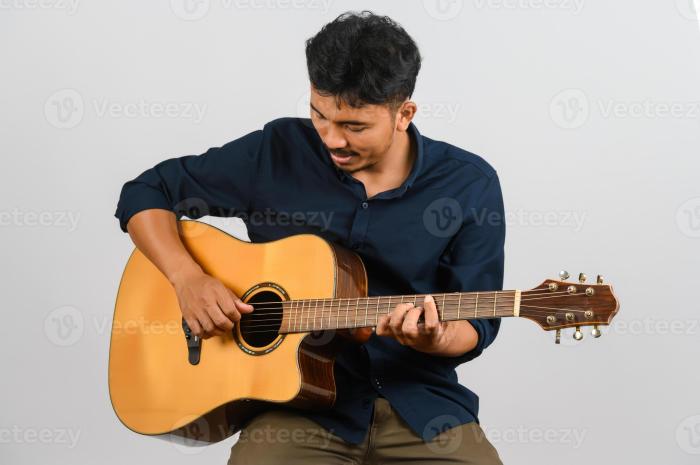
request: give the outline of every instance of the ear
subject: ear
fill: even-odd
[[[407,130],[417,111],[417,106],[414,101],[407,100],[401,104],[397,111],[396,125],[396,129],[403,131]]]

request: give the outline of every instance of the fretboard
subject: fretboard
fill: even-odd
[[[339,298],[292,300],[283,302],[283,317],[279,333],[289,333],[376,326],[380,316],[390,314],[400,303],[410,303],[416,306],[423,306],[425,294],[415,295],[363,297],[359,298]],[[520,290],[505,291],[448,293],[431,294],[435,300],[438,316],[441,321],[494,318],[499,317],[518,316],[520,304]]]

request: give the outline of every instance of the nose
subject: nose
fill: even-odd
[[[334,124],[329,124],[326,133],[323,138],[324,142],[329,149],[344,149],[347,145],[347,141],[344,136],[342,130],[338,129]]]

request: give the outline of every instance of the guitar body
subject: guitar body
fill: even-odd
[[[222,440],[238,431],[247,420],[273,403],[305,408],[327,408],[335,402],[334,356],[345,341],[330,331],[317,340],[309,333],[277,334],[282,305],[274,303],[283,300],[343,297],[361,297],[367,294],[367,279],[363,264],[357,255],[314,235],[306,234],[293,236],[273,242],[253,244],[241,241],[216,228],[197,221],[179,221],[183,243],[204,271],[220,280],[245,302],[262,302],[253,313],[259,318],[268,311],[271,328],[246,323],[247,314],[231,333],[202,340],[192,359],[183,327],[182,316],[174,289],[162,273],[136,248],[132,254],[124,271],[116,300],[109,355],[109,389],[113,408],[124,425],[136,432],[149,435],[173,433],[208,443]]]

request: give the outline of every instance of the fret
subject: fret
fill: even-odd
[[[332,328],[331,321],[331,316],[333,307],[332,306],[333,300],[331,300],[329,311],[328,323],[328,327],[329,329]],[[340,306],[340,301],[338,301],[338,311]],[[336,318],[337,320],[337,315]]]
[[[378,313],[379,315],[379,310],[381,298],[381,296],[380,295],[377,299],[376,309],[375,314],[374,321],[376,326],[377,318]]]
[[[295,331],[296,329],[296,325],[298,310],[299,303],[297,300],[296,305],[296,306],[297,307],[293,308],[292,316],[293,314],[293,319],[292,330]]]
[[[301,308],[299,308],[297,313],[295,325],[295,330],[300,331],[301,329],[301,325],[303,317],[304,303],[306,302],[302,301],[301,302]]]
[[[369,297],[367,298],[366,299],[365,314],[364,325],[366,328],[367,324],[368,307],[369,305]]]
[[[303,331],[305,327],[304,324],[304,319],[306,315],[307,311],[307,307],[310,308],[311,302],[309,299],[302,307],[301,318],[299,324],[299,331]]]
[[[282,303],[282,311],[281,332],[321,331],[330,329],[366,327],[377,326],[381,315],[390,315],[395,306],[407,303],[417,306],[424,294],[410,295],[376,296],[371,297],[306,299],[286,301]],[[521,303],[520,291],[457,292],[433,294],[440,321],[446,321],[467,319],[496,318],[500,316],[519,316]],[[513,303],[509,302],[503,298],[513,298]],[[364,302],[364,316],[360,313]],[[463,303],[463,299],[473,299],[474,303],[468,300]],[[470,311],[470,305],[474,306],[472,315]],[[487,307],[486,309],[480,309],[480,304]],[[345,313],[343,322],[341,312]],[[487,300],[492,297],[493,303]],[[501,310],[498,306],[505,306]],[[457,302],[452,301],[456,298]]]
[[[287,324],[286,326],[288,330],[291,328],[291,324],[293,316],[294,301],[289,301],[288,304],[288,312],[286,312],[287,320]],[[284,321],[284,316],[283,319]]]
[[[326,299],[322,299],[324,300],[319,300],[320,305],[321,303],[321,308],[318,310],[321,310],[321,324],[323,324],[323,310],[326,305]],[[311,327],[312,330],[316,329],[320,329],[317,327],[316,312],[314,312],[314,321]]]
[[[296,331],[297,322],[299,310],[300,301],[297,301],[296,305],[293,312],[293,318],[292,331]]]
[[[303,307],[302,310],[302,317],[300,323],[300,331],[304,331],[307,323],[303,322],[306,320],[308,322],[309,317],[308,315],[310,312],[312,303],[312,299],[309,299]]]
[[[308,331],[311,324],[311,320],[312,310],[311,305],[310,303],[306,317],[306,322],[304,326],[304,331]],[[316,307],[318,303],[318,299],[313,299],[314,303],[314,313],[315,311],[315,307]]]
[[[291,300],[282,303],[282,320],[280,328],[282,332],[296,332],[377,326],[381,315],[389,315],[397,305],[408,303],[417,306],[423,294],[409,295],[380,296],[351,298],[334,298]],[[446,321],[466,319],[495,318],[501,316],[519,316],[521,301],[520,291],[458,292],[433,294],[440,321]],[[462,300],[475,298],[473,303],[469,300],[464,303],[464,310]],[[479,308],[480,304],[488,306],[483,311]],[[503,298],[513,298],[512,304],[506,300]],[[470,311],[470,305],[474,306],[472,315]],[[344,322],[340,319],[344,310]],[[493,302],[488,302],[489,297],[493,297]],[[361,306],[364,302],[364,317]],[[500,305],[508,308],[500,309]],[[456,298],[457,302],[452,301]]]
[[[312,329],[315,328],[316,324],[316,322],[317,316],[316,318],[317,309],[320,299],[316,299],[316,304],[314,308],[313,320],[310,328],[308,329]]]
[[[356,327],[357,325],[357,309],[359,305],[359,298],[357,298],[354,307],[354,319],[352,325],[352,327]]]
[[[329,299],[324,299],[324,307],[322,311],[321,318],[321,322],[320,329],[323,330],[324,326],[325,315],[326,309],[329,313],[329,318],[330,320],[330,315],[332,311],[332,309],[333,299],[331,298]],[[325,303],[327,300],[327,304]]]

